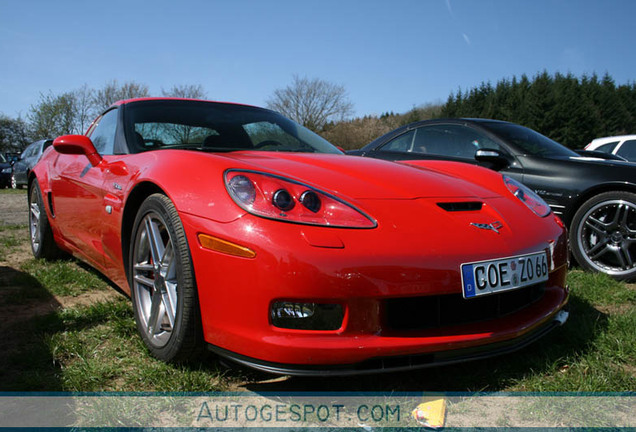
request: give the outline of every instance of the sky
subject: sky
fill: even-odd
[[[209,99],[264,106],[275,90],[289,85],[295,76],[320,79],[344,86],[357,116],[378,115],[387,112],[402,113],[424,104],[445,102],[451,92],[526,74],[530,77],[545,70],[578,76],[609,73],[618,85],[636,82],[636,1],[632,0],[269,0],[166,0],[137,1],[0,0],[0,114],[25,118],[31,106],[38,103],[42,94],[60,94],[84,86],[99,89],[112,80],[146,84],[153,96],[176,85],[201,84]]]

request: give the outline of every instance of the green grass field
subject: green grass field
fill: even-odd
[[[457,365],[400,373],[342,378],[282,378],[238,368],[228,368],[213,355],[192,364],[168,365],[152,358],[137,335],[130,302],[95,271],[72,259],[49,262],[35,260],[29,254],[27,226],[5,226],[0,226],[0,325],[3,335],[0,345],[0,391],[214,391],[218,390],[293,391],[562,391],[616,392],[636,390],[636,285],[617,282],[603,275],[573,270],[568,277],[571,293],[571,316],[566,325],[519,352],[495,358]],[[3,194],[26,192],[0,191],[0,201]]]

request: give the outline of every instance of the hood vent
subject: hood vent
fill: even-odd
[[[437,203],[438,206],[445,210],[449,212],[477,211],[481,211],[483,204],[482,202],[444,202],[442,203]]]

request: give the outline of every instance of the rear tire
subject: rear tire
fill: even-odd
[[[37,179],[32,182],[28,195],[29,215],[29,226],[30,240],[32,252],[35,258],[39,258],[51,260],[57,258],[61,255],[61,251],[55,242],[46,211],[40,188]]]
[[[142,204],[137,214],[133,227],[129,260],[129,277],[133,307],[137,328],[144,342],[152,354],[159,359],[168,362],[179,362],[193,359],[200,356],[204,347],[197,289],[191,255],[183,227],[174,205],[164,194],[154,194],[147,198]]]
[[[574,216],[570,230],[570,242],[572,253],[579,264],[586,269],[605,273],[618,280],[629,280],[636,279],[636,194],[630,192],[614,191],[600,194],[586,201],[578,210]]]

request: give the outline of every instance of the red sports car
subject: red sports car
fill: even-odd
[[[520,348],[567,320],[567,241],[564,226],[537,195],[515,180],[476,166],[438,161],[399,163],[348,156],[310,131],[272,111],[250,106],[192,100],[162,98],[128,100],[115,104],[91,125],[86,135],[59,136],[29,177],[30,231],[34,256],[52,258],[63,250],[92,265],[130,295],[139,332],[151,353],[164,361],[182,361],[206,348],[240,363],[271,372],[308,375],[343,374],[406,369],[480,358]]]

